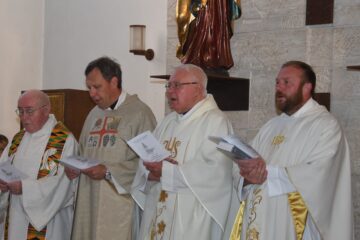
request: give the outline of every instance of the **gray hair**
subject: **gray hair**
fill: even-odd
[[[182,70],[190,74],[194,79],[194,81],[198,82],[203,86],[204,92],[203,91],[204,98],[207,94],[207,86],[208,78],[203,69],[195,65],[191,64],[184,64],[175,68],[175,72],[181,70]]]

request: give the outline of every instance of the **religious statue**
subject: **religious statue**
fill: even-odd
[[[191,63],[201,67],[208,72],[225,72],[233,66],[233,59],[231,54],[230,39],[233,34],[233,20],[238,19],[241,15],[240,0],[177,0],[176,16],[178,28],[179,45],[176,54],[182,63]]]

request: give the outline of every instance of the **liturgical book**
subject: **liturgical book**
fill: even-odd
[[[240,159],[250,159],[258,157],[260,155],[253,148],[239,137],[240,136],[234,135],[226,135],[228,136],[221,137],[217,137],[213,136],[209,137],[210,139],[211,140],[217,143],[217,148],[223,151],[227,154],[230,154],[233,158]]]

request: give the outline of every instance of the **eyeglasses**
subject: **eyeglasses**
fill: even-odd
[[[43,105],[37,108],[17,108],[15,111],[18,116],[22,116],[26,114],[26,115],[31,116],[38,110],[48,105]]]
[[[198,84],[198,82],[187,82],[183,83],[177,82],[169,82],[167,83],[166,83],[165,87],[166,89],[170,89],[172,88],[176,90],[181,88],[182,86],[187,85]]]

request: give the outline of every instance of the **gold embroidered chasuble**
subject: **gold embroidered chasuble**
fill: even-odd
[[[145,208],[140,231],[140,239],[221,239],[229,207],[231,195],[231,181],[232,161],[216,149],[216,144],[209,140],[207,136],[220,136],[232,133],[231,123],[217,107],[210,94],[206,99],[194,106],[192,110],[183,116],[174,112],[168,115],[159,125],[153,133],[172,154],[172,158],[178,162],[179,170],[187,186],[175,192],[162,190],[161,183],[148,182],[149,191],[146,196]]]
[[[259,185],[253,185],[249,187],[243,218],[241,233],[241,239],[275,239],[279,240],[308,239],[302,235],[306,217],[310,218],[320,235],[322,239],[352,239],[352,212],[349,151],[347,142],[336,120],[321,106],[311,99],[296,113],[291,116],[283,114],[271,120],[261,129],[251,144],[263,157],[268,164],[285,168],[289,178],[299,194],[292,193],[269,197],[266,183]],[[306,206],[307,212],[302,208],[301,206]],[[303,204],[298,202],[303,200]]]
[[[80,177],[78,196],[72,238],[74,240],[89,240],[112,239],[118,237],[122,239],[131,239],[132,223],[132,219],[134,204],[133,200],[130,195],[130,187],[138,165],[138,157],[128,146],[126,142],[141,133],[148,130],[152,131],[155,126],[156,122],[155,118],[149,107],[144,104],[136,95],[126,95],[125,101],[115,110],[103,110],[95,106],[87,117],[80,138],[80,154],[86,157],[97,159],[109,169],[113,178],[128,192],[119,194],[113,184],[105,180],[92,180],[82,173]]]

